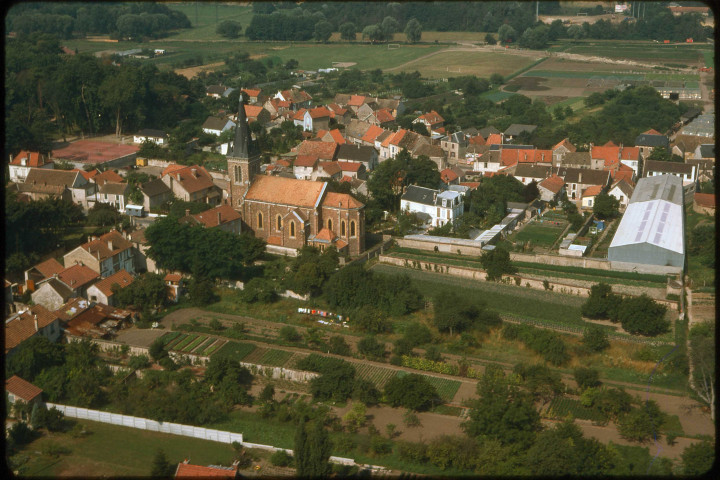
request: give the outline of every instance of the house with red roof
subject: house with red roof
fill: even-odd
[[[34,404],[42,405],[43,401],[42,396],[43,390],[29,382],[16,375],[6,379],[6,395],[8,406],[18,404],[26,405],[30,408],[20,410],[22,412],[19,416],[19,420],[28,420],[29,412],[32,412],[32,408]],[[18,409],[14,409],[8,408],[8,413],[14,413],[17,417]]]
[[[245,109],[246,117],[249,123],[253,122],[257,122],[261,125],[266,126],[271,120],[271,115],[269,111],[260,105],[245,105]]]
[[[33,305],[30,309],[16,314],[5,321],[5,359],[6,361],[15,353],[17,348],[25,341],[35,336],[43,336],[52,342],[58,342],[62,334],[60,320],[58,316],[41,305]]]
[[[710,215],[715,215],[716,207],[716,203],[715,194],[695,193],[693,203],[693,209],[695,212],[702,213]]]
[[[213,465],[207,466],[202,466],[190,464],[187,462],[190,460],[186,460],[178,465],[175,474],[175,478],[216,478],[235,479],[240,478],[238,471],[238,466],[237,462],[231,467],[225,467]]]
[[[444,126],[444,118],[440,114],[433,110],[429,112],[422,115],[415,119],[412,123],[421,123],[425,125],[429,133],[431,133],[435,131]]]
[[[339,129],[333,129],[331,130],[322,130],[318,131],[317,137],[320,141],[329,142],[333,142],[339,145],[342,145],[347,143],[346,139],[343,136]]]
[[[552,147],[553,161],[553,166],[559,166],[562,162],[563,159],[566,154],[576,152],[577,150],[573,144],[569,142],[568,138],[565,138],[557,144]]]
[[[629,182],[624,179],[614,180],[614,181],[608,192],[609,195],[615,197],[619,203],[619,207],[620,211],[624,211],[629,203],[631,197],[634,190],[634,184]]]
[[[340,180],[342,177],[342,170],[338,162],[339,161],[331,161],[329,162],[319,162],[316,170],[312,179],[313,180],[329,179]]]
[[[322,129],[329,130],[329,121],[332,113],[326,107],[322,106],[310,109],[300,109],[294,117],[294,121],[296,125],[302,126],[304,131],[317,131]]]
[[[34,200],[40,200],[46,198],[57,198],[66,199],[81,206],[86,212],[89,208],[89,202],[93,197],[96,190],[96,185],[88,180],[78,172],[30,167],[24,183],[14,183],[17,192],[25,194]]]
[[[23,183],[25,180],[31,168],[54,169],[54,163],[50,161],[47,155],[36,152],[22,150],[16,155],[10,155],[9,170],[9,177],[11,182],[16,182]]]
[[[501,133],[495,133],[497,134],[492,134],[487,137],[485,144],[488,145],[501,145],[504,143],[503,134]]]
[[[217,205],[221,203],[222,197],[222,192],[220,188],[216,186],[211,176],[204,167],[196,165],[189,166],[176,166],[171,172],[166,168],[161,177],[162,181],[168,186],[175,196],[182,200],[205,203],[212,205]]]
[[[135,273],[134,262],[134,254],[131,242],[126,239],[116,230],[112,231],[99,237],[92,236],[89,241],[76,248],[64,256],[64,265],[69,266],[79,264],[87,266],[104,278],[109,276],[122,269],[126,270],[131,273]]]
[[[68,320],[65,326],[65,333],[67,337],[71,338],[79,339],[83,337],[98,338],[111,338],[115,336],[118,329],[129,322],[132,317],[132,312],[103,304],[99,303],[90,306]]]
[[[262,90],[258,88],[244,88],[240,91],[246,94],[247,94],[249,102],[253,105],[261,100],[260,98]]]
[[[182,292],[184,282],[184,278],[180,274],[176,273],[169,273],[165,275],[164,279],[167,289],[167,299],[173,302],[177,303]]]
[[[331,111],[331,118],[337,121],[338,124],[343,125],[347,125],[350,121],[352,117],[353,113],[348,109],[342,107],[336,103],[331,103],[326,106]]]
[[[363,180],[367,178],[367,173],[365,165],[361,162],[349,161],[338,161],[337,163],[341,170],[343,176],[347,176],[351,178],[358,178]]]
[[[35,290],[35,285],[42,281],[59,273],[64,270],[64,266],[54,258],[50,258],[32,267],[24,272],[25,284],[27,289],[31,292]]]
[[[100,278],[100,275],[87,266],[79,264],[71,264],[70,266],[51,276],[35,284],[35,288],[32,294],[32,299],[34,303],[42,305],[51,310],[55,310],[69,299],[73,297],[85,297],[89,287]]]
[[[332,161],[336,159],[336,157],[338,146],[335,142],[329,142],[311,141],[305,140],[293,149],[296,151],[298,156],[303,155],[315,156],[322,161]]]
[[[582,191],[581,200],[581,208],[586,209],[592,209],[595,202],[596,197],[601,193],[604,187],[599,185],[594,185],[589,187]]]
[[[114,274],[105,278],[89,287],[87,290],[87,299],[92,302],[101,303],[106,305],[113,306],[114,302],[114,297],[113,286],[116,285],[121,289],[123,289],[131,284],[134,280],[132,276],[126,270],[120,270]]]
[[[442,182],[447,185],[459,185],[459,176],[456,172],[449,168],[446,168],[440,172],[440,177]]]
[[[290,110],[296,111],[302,108],[310,108],[312,99],[311,95],[304,91],[293,88],[289,90],[279,91],[273,98],[277,99],[283,102],[288,102]]]
[[[196,214],[189,214],[188,210],[185,216],[179,219],[179,222],[202,226],[205,228],[215,228],[239,235],[241,232],[241,216],[230,205],[224,204]]]
[[[556,201],[561,197],[564,190],[565,182],[562,178],[555,174],[554,174],[538,182],[538,189],[540,193],[540,200],[547,202]]]

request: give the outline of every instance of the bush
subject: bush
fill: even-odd
[[[370,358],[377,359],[382,359],[385,354],[385,348],[384,343],[378,342],[374,336],[368,336],[359,341],[357,345],[358,352],[363,355]]]
[[[604,329],[594,326],[588,326],[583,333],[582,343],[593,352],[601,352],[610,346],[607,333]]]
[[[138,370],[146,368],[150,366],[150,361],[146,355],[134,355],[129,358],[128,365],[132,370]]]
[[[275,283],[270,279],[262,277],[255,277],[246,283],[243,290],[242,295],[243,300],[249,303],[259,302],[262,303],[273,303],[277,298],[277,293],[275,289]]]
[[[336,335],[329,338],[328,345],[329,351],[330,353],[345,356],[349,356],[351,353],[351,349],[343,337],[339,335]]]
[[[439,396],[434,386],[430,384],[426,378],[418,374],[409,374],[405,375],[392,377],[385,385],[385,397],[390,406],[397,407],[401,406],[413,410],[425,410],[433,406],[433,404],[439,401]]]
[[[671,324],[664,318],[667,310],[666,306],[657,303],[644,294],[639,297],[623,299],[622,304],[619,308],[618,313],[618,319],[621,323],[623,328],[629,333],[647,336],[655,336],[667,332]]]
[[[589,388],[597,387],[601,385],[599,378],[599,373],[596,369],[582,367],[578,367],[573,370],[574,377],[579,389],[582,390]]]
[[[297,329],[288,325],[284,325],[279,331],[279,335],[282,340],[292,343],[299,342],[302,338]]]
[[[277,450],[272,454],[270,458],[270,462],[275,466],[286,467],[293,464],[294,460],[292,456],[288,454],[285,450]]]

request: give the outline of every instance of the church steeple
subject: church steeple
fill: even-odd
[[[244,98],[241,93],[239,101],[239,107],[233,147],[227,156],[228,169],[228,173],[230,177],[230,186],[229,196],[230,203],[234,208],[238,209],[242,206],[242,201],[250,186],[253,176],[260,174],[260,154],[250,136],[246,115]]]

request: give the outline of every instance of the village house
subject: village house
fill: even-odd
[[[140,190],[143,196],[143,206],[146,212],[153,210],[172,199],[172,190],[165,183],[162,179],[159,178],[146,182],[140,186]]]
[[[557,175],[553,174],[538,183],[538,189],[540,193],[540,200],[547,202],[558,201],[564,191],[565,183],[563,179]]]
[[[695,193],[693,201],[693,211],[714,216],[716,209],[716,203],[715,194]]]
[[[359,145],[341,144],[338,148],[336,157],[338,161],[347,162],[361,162],[367,171],[372,171],[377,166],[379,155],[377,150],[373,146]]]
[[[85,210],[89,209],[88,201],[91,199],[96,190],[95,184],[88,181],[84,176],[77,172],[58,170],[50,170],[38,168],[31,168],[27,175],[25,183],[21,184],[17,184],[20,192],[27,194],[34,200],[50,197],[58,197],[63,198],[65,189],[69,190],[71,195],[71,201],[79,205]],[[48,193],[49,189],[53,189],[58,192],[54,194]]]
[[[262,90],[257,88],[244,88],[240,91],[248,96],[248,100],[250,104],[262,103],[261,94]]]
[[[519,124],[512,124],[503,132],[505,141],[513,141],[519,136],[524,133],[529,135],[533,133],[537,129],[537,125]]]
[[[644,162],[644,172],[643,177],[651,177],[669,174],[677,177],[682,180],[683,189],[685,194],[684,199],[686,203],[692,202],[693,196],[696,189],[697,175],[697,170],[695,165],[684,163],[648,160]]]
[[[187,210],[185,216],[178,220],[182,223],[187,223],[191,225],[200,225],[206,228],[219,228],[220,230],[239,235],[241,232],[241,215],[233,209],[230,205],[220,205],[200,213],[191,215]]]
[[[153,259],[147,256],[147,251],[150,247],[150,246],[144,235],[146,229],[142,228],[134,231],[127,235],[127,240],[130,241],[135,251],[139,253],[136,257],[136,261],[137,271],[140,272],[146,271],[154,274],[158,269]]]
[[[534,181],[534,182],[538,183],[547,178],[552,174],[552,167],[548,166],[539,165],[531,163],[520,163],[515,167],[514,177],[524,185],[528,185]]]
[[[213,116],[209,116],[203,124],[202,127],[202,131],[206,133],[215,135],[220,136],[224,132],[233,129],[236,125],[229,119],[225,118],[221,118]]]
[[[54,163],[50,161],[47,155],[36,152],[21,151],[16,155],[10,155],[10,161],[8,166],[9,170],[9,178],[11,182],[23,183],[25,180],[31,168],[50,169],[54,169]]]
[[[246,116],[249,122],[257,122],[261,125],[264,126],[268,125],[271,121],[271,115],[269,111],[262,106],[258,105],[245,105]]]
[[[341,180],[342,176],[342,169],[337,161],[332,161],[328,162],[319,162],[316,170],[310,180],[328,180],[332,179],[337,180]]]
[[[604,166],[604,159],[593,159],[590,152],[569,152],[562,156],[557,166],[561,167],[582,169],[603,170]]]
[[[50,342],[56,342],[61,338],[62,332],[59,317],[41,305],[33,305],[30,309],[14,315],[5,321],[5,361],[8,361],[14,354],[19,346],[27,340],[37,335],[46,337]]]
[[[43,280],[50,278],[64,270],[64,266],[54,258],[50,258],[28,269],[24,272],[24,276],[26,288],[31,291],[35,291],[35,285]]]
[[[564,157],[568,154],[576,152],[576,148],[573,144],[569,142],[567,137],[557,144],[552,148],[553,158],[553,167],[560,166],[563,162]]]
[[[111,205],[121,212],[125,212],[125,207],[128,202],[128,197],[130,188],[127,183],[116,183],[106,182],[99,186],[93,199],[98,203],[103,203]],[[93,198],[88,200],[92,202]]]
[[[88,242],[76,248],[64,256],[64,265],[69,266],[79,263],[87,266],[105,278],[123,269],[131,273],[135,273],[134,264],[134,256],[131,243],[127,240],[118,232],[114,230],[99,237],[91,237]]]
[[[44,403],[42,397],[43,390],[18,376],[14,375],[6,380],[6,385],[7,413],[17,415],[18,409],[8,407],[23,404],[28,408],[23,408],[18,420],[30,421],[30,412],[32,412],[35,404],[40,405]]]
[[[99,274],[85,265],[76,264],[71,265],[57,273],[46,279],[36,283],[32,295],[33,302],[44,306],[50,310],[55,310],[70,298],[75,297],[85,297],[88,288],[96,281],[100,278]]]
[[[317,132],[316,138],[324,142],[333,142],[339,145],[343,145],[347,143],[340,130],[336,129],[330,130],[321,130]]]
[[[376,125],[371,125],[363,135],[358,143],[360,145],[375,148],[377,152],[377,150],[382,141],[393,133]]]
[[[428,131],[431,135],[434,133],[444,133],[444,128],[441,132],[444,124],[444,118],[434,110],[419,116],[411,123],[421,123],[425,125]]]
[[[367,179],[367,172],[365,166],[362,162],[356,162],[352,161],[348,162],[344,161],[338,161],[337,163],[341,170],[342,175],[352,178]]]
[[[313,245],[316,238],[320,247],[334,245],[341,254],[357,255],[365,249],[364,205],[350,195],[327,192],[327,182],[305,181],[260,174],[260,155],[250,138],[241,99],[233,151],[227,158],[230,177],[229,203],[242,215],[243,228],[266,241],[269,249],[284,254],[295,255],[298,249],[305,245]],[[297,155],[315,155],[322,160],[334,160],[337,149],[337,143],[305,141],[297,149]],[[323,233],[324,228],[330,232]]]
[[[293,175],[300,180],[310,180],[315,172],[319,161],[318,157],[314,155],[298,155],[293,163]]]
[[[565,181],[568,199],[580,203],[582,192],[589,187],[594,186],[599,186],[606,187],[610,182],[611,176],[610,171],[582,169],[563,167],[559,167],[553,172]]]
[[[345,137],[348,142],[362,145],[367,143],[363,143],[362,139],[369,130],[370,128],[374,128],[377,133],[375,136],[382,133],[383,129],[366,122],[363,122],[357,119],[351,119],[348,125],[346,125],[344,133]],[[374,143],[374,136],[373,141]]]
[[[639,148],[643,160],[649,156],[655,148],[660,147],[665,148],[669,153],[670,149],[668,137],[653,129],[651,129],[638,135],[635,140],[635,146]]]
[[[136,133],[133,138],[133,142],[139,144],[149,141],[154,143],[157,145],[163,145],[167,144],[168,139],[168,135],[164,131],[160,130],[150,129],[143,129]]]
[[[164,276],[164,281],[166,285],[167,299],[174,303],[178,302],[183,290],[183,286],[184,280],[181,274],[173,273],[169,273]]]
[[[594,205],[596,197],[601,194],[604,187],[599,185],[594,185],[583,190],[581,196],[581,205],[580,205],[582,209],[592,209]]]
[[[88,307],[68,320],[65,326],[65,333],[68,339],[95,338],[111,339],[116,335],[117,331],[126,325],[131,321],[132,315],[130,311],[99,303]]]
[[[306,109],[310,108],[312,101],[312,96],[302,90],[294,89],[279,91],[273,98],[277,99],[284,102],[289,102],[289,108],[294,111],[304,108]]]
[[[329,110],[325,107],[315,107],[317,108],[307,109],[303,108],[297,111],[297,113],[293,118],[295,125],[301,126],[306,131],[310,131],[327,130],[329,127],[329,122],[331,114]]]
[[[211,85],[206,87],[206,95],[215,99],[225,98],[236,89],[228,87],[221,85]]]
[[[211,175],[207,171],[204,167],[196,165],[187,166],[175,165],[170,165],[163,170],[161,179],[170,189],[176,198],[186,201],[205,203],[212,205],[217,205],[221,203],[222,199],[222,192],[220,188],[216,186]]]
[[[114,274],[105,278],[89,287],[87,291],[87,299],[92,302],[100,303],[111,306],[114,306],[114,293],[112,289],[115,284],[121,289],[122,289],[130,285],[134,279],[126,270],[120,270]]]
[[[344,108],[339,105],[335,103],[331,103],[326,106],[331,111],[331,118],[335,120],[338,124],[343,125],[347,125],[352,118],[352,112],[346,108]]]
[[[401,211],[415,214],[424,224],[428,224],[434,227],[442,226],[449,222],[454,224],[458,218],[462,216],[464,210],[463,193],[448,190],[441,191],[414,185],[409,185],[401,198]]]
[[[469,143],[465,134],[461,132],[456,132],[442,138],[440,142],[440,148],[447,153],[449,161],[454,164],[453,160],[456,160],[465,156],[465,151]]]
[[[634,189],[633,185],[629,183],[624,179],[619,180],[614,182],[608,192],[608,195],[615,197],[619,203],[619,207],[620,211],[624,211],[627,206],[632,195]]]

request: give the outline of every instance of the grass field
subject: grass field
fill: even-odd
[[[83,420],[78,421],[90,434],[81,438],[76,438],[64,433],[53,433],[51,437],[46,435],[34,441],[22,450],[21,454],[29,459],[20,469],[20,476],[61,477],[133,477],[150,476],[153,458],[158,449],[162,447],[170,464],[176,464],[187,458],[194,464],[204,465],[217,464],[229,466],[233,462],[234,452],[231,445],[175,435],[161,433]],[[51,443],[68,448],[72,453],[55,458],[41,453],[46,446]]]
[[[552,224],[548,222],[541,223],[537,222],[533,222],[528,224],[520,231],[510,237],[510,241],[522,242],[526,242],[530,241],[532,245],[547,248],[552,246],[566,227],[567,223],[558,222],[558,225]]]
[[[509,75],[531,64],[536,60],[530,57],[492,52],[449,51],[448,51],[413,61],[397,70],[406,71],[420,71],[424,76],[432,78],[454,76],[473,75],[487,78],[495,72],[505,76]]]
[[[426,298],[432,298],[440,289],[449,288],[462,292],[467,295],[484,300],[490,310],[503,314],[541,321],[558,322],[569,325],[579,326],[583,324],[580,313],[580,307],[584,300],[579,297],[557,293],[553,293],[491,282],[478,281],[400,267],[380,264],[371,267],[377,272],[396,275],[405,274],[409,276],[415,285]]]
[[[704,60],[702,52],[708,50],[693,45],[659,45],[655,44],[637,45],[624,45],[605,43],[572,46],[565,51],[569,53],[596,56],[600,56],[617,59],[625,59],[643,62],[671,64],[701,65]]]

